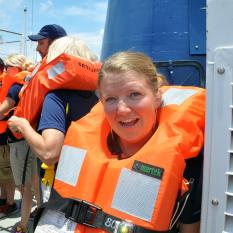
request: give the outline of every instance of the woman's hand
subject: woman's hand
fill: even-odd
[[[29,125],[30,127],[29,121],[24,118],[19,117],[15,116],[12,116],[8,121],[8,125],[11,131],[17,133],[22,133]]]

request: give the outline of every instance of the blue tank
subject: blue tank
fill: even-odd
[[[205,80],[206,28],[205,29],[206,21],[206,0],[109,0],[101,57],[102,60],[116,52],[126,50],[140,51],[150,56],[158,67],[159,71],[166,76],[170,84],[183,85],[205,86]]]

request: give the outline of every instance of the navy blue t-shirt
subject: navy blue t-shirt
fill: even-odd
[[[44,101],[41,114],[40,120],[38,126],[38,131],[40,132],[45,129],[57,129],[65,134],[71,122],[76,120],[80,118],[89,112],[93,106],[97,103],[98,99],[94,93],[89,91],[67,90],[57,90],[47,94]]]
[[[23,85],[19,84],[13,84],[9,90],[7,96],[8,97],[12,99],[16,102],[16,106],[18,104],[19,100],[19,93]]]

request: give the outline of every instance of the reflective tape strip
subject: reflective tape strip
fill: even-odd
[[[30,76],[33,77],[39,69],[41,65],[41,63],[37,63]]]
[[[62,149],[56,173],[56,179],[68,184],[75,186],[77,183],[81,168],[87,151],[82,149],[77,148],[70,146],[64,145]]]
[[[156,200],[157,198],[161,180],[132,171],[126,168],[123,168],[120,175],[114,195],[112,203],[112,208],[116,209],[123,212],[147,221],[151,221],[155,205]]]
[[[45,209],[43,212],[38,224],[35,230],[35,233],[46,233],[44,232],[51,233],[74,233],[76,228],[76,223],[73,222],[65,217],[65,214],[62,213],[57,211]]]
[[[55,78],[55,77],[63,72],[64,72],[65,68],[64,70],[64,66],[63,62],[60,62],[58,63],[50,68],[50,69],[47,70],[48,75],[48,79],[52,79]]]
[[[184,90],[186,89],[169,88],[162,96],[162,105],[163,107],[169,105],[174,104],[179,105],[183,103],[185,101],[190,97],[197,93],[198,91],[199,90],[189,89]]]

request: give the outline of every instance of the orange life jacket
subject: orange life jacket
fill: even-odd
[[[23,85],[25,82],[24,80],[26,76],[30,75],[30,72],[26,71],[22,71],[16,74],[17,75],[12,76],[5,74],[2,80],[2,86],[0,90],[0,104],[1,102],[2,104],[6,97],[8,92],[12,85],[16,83],[21,84]],[[5,120],[1,120],[0,123],[0,134],[5,133],[7,128],[7,121]]]
[[[97,82],[98,74],[101,64],[96,62],[96,63],[89,62],[80,58],[74,57],[66,54],[62,54],[56,58],[49,63],[43,66],[43,67],[33,78],[26,87],[21,94],[19,103],[14,113],[15,116],[26,118],[35,129],[38,120],[44,99],[46,95],[49,91],[60,89],[85,90],[95,90],[97,86]]]
[[[3,82],[2,84],[4,78],[6,74],[5,72],[4,72],[0,74],[0,93],[1,91],[2,86]]]
[[[24,90],[32,79],[33,78],[34,78],[36,74],[42,70],[43,70],[44,66],[45,68],[46,62],[46,58],[43,58],[41,62],[37,63],[31,73],[29,77],[28,75],[25,81],[24,85],[21,89],[19,95],[20,99],[22,95],[22,94],[24,91]]]
[[[2,103],[5,99],[9,90],[13,84],[17,83],[20,84],[24,85],[25,81],[25,77],[30,75],[30,72],[26,71],[22,71],[16,74],[17,75],[11,76],[6,74],[3,79],[2,82],[2,87],[0,93],[0,102]]]
[[[0,80],[1,84],[4,77],[6,74],[7,73],[3,72],[0,74]]]
[[[154,231],[168,231],[177,196],[182,184],[185,159],[197,156],[203,146],[205,115],[205,89],[190,87],[162,87],[163,93],[162,97],[163,103],[159,111],[158,127],[155,133],[137,153],[127,159],[119,160],[110,153],[107,144],[107,137],[110,132],[110,127],[104,115],[103,108],[100,103],[95,106],[89,114],[76,122],[72,123],[67,133],[57,169],[54,186],[55,193],[64,198],[63,205],[67,199],[76,199],[80,201],[70,202],[66,210],[56,206],[51,209],[59,210],[66,213],[66,217],[80,223],[76,225],[75,233],[94,233],[113,232],[117,224],[124,220],[142,228]],[[103,224],[97,223],[97,229],[91,228],[87,224],[93,225],[96,218],[100,221],[99,216],[105,216]],[[90,208],[97,216],[85,221],[85,216]],[[51,216],[56,213],[50,210],[40,217],[46,222],[47,215]],[[71,203],[76,203],[79,212],[70,207]],[[96,209],[92,205],[100,207]],[[42,225],[39,229],[44,230]],[[61,221],[64,217],[60,215]]]

